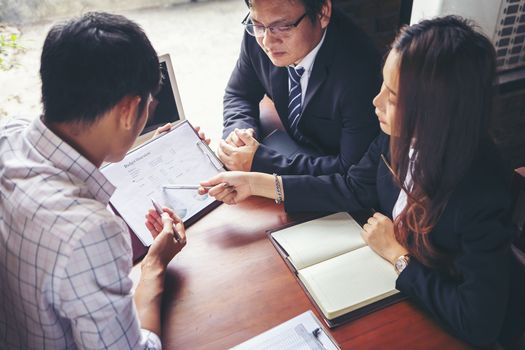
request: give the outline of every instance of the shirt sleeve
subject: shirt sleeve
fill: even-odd
[[[92,225],[73,246],[59,289],[59,301],[58,310],[63,318],[69,321],[74,340],[78,348],[95,349],[161,349],[161,344],[158,335],[146,330],[141,330],[133,300],[132,287],[132,282],[129,276],[131,265],[131,244],[124,225],[115,218],[110,218],[97,225]]]

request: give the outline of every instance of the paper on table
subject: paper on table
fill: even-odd
[[[265,350],[269,349],[276,350],[338,350],[339,348],[326,333],[313,313],[310,310],[285,322],[235,347],[231,350]],[[317,336],[313,336],[316,329],[321,329]]]
[[[166,134],[131,152],[120,162],[111,164],[101,169],[107,179],[117,187],[111,199],[111,203],[145,246],[150,246],[153,240],[144,223],[144,216],[151,207],[150,197],[154,199],[161,205],[171,208],[185,221],[213,202],[214,198],[199,195],[196,190],[163,190],[161,186],[167,183],[193,183],[205,180],[224,170],[207,148],[198,137],[189,123],[184,122]]]

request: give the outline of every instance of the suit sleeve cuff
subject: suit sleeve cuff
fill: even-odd
[[[275,168],[270,160],[276,155],[276,151],[262,144],[259,144],[253,158],[251,170],[253,172],[259,172],[266,173],[270,174],[276,172]]]
[[[309,197],[304,195],[304,186],[300,185],[305,182],[300,181],[301,176],[297,175],[292,175],[288,176],[282,176],[283,187],[284,197],[284,203],[285,211],[289,212],[312,211],[312,205],[308,199]]]
[[[404,270],[401,272],[396,281],[396,289],[410,296],[412,288],[413,284],[416,279],[416,275],[426,268],[419,262],[413,258],[411,260]]]

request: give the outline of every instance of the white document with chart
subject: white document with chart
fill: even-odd
[[[172,208],[184,222],[187,227],[218,204],[215,200],[207,195],[200,196],[196,189],[166,189],[161,186],[168,184],[197,184],[225,170],[221,162],[204,142],[198,136],[187,120],[178,124],[168,132],[129,152],[123,160],[117,163],[112,163],[102,168],[102,172],[112,184],[117,188],[110,200],[111,206],[126,222],[131,229],[145,246],[150,246],[153,240],[150,233],[145,225],[145,216],[148,210],[152,208],[152,198],[162,206]]]

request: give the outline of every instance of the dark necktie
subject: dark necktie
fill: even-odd
[[[302,91],[300,81],[302,75],[305,71],[303,67],[300,67],[296,69],[292,67],[287,67],[289,75],[290,83],[288,113],[289,122],[290,130],[294,137],[298,140],[303,140],[303,137],[299,131],[297,127],[299,122],[302,111]]]

